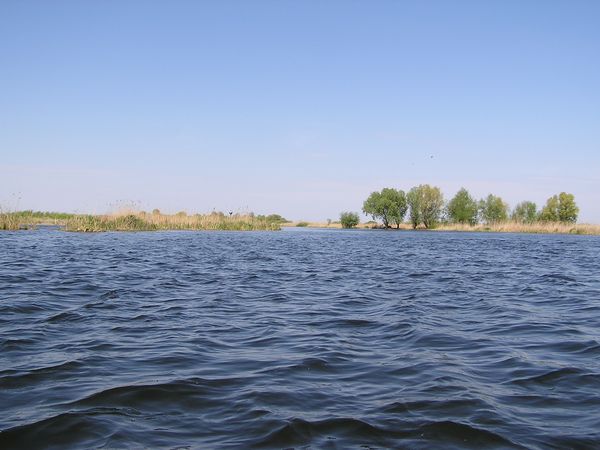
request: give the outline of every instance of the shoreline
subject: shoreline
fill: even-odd
[[[157,213],[129,212],[99,215],[84,214],[58,218],[48,217],[42,214],[6,213],[0,215],[0,231],[31,230],[43,225],[60,227],[62,231],[71,232],[94,233],[98,232],[117,231],[131,232],[138,231],[173,231],[177,230],[198,231],[220,230],[225,231],[270,231],[279,230],[281,222],[268,219],[264,216],[255,216],[251,214],[236,214],[226,215],[222,213],[200,214],[189,215],[184,213],[169,215]]]
[[[441,224],[437,227],[428,229],[421,227],[414,229],[410,224],[401,224],[399,229],[395,227],[385,229],[380,226],[375,226],[369,223],[362,223],[352,229],[371,230],[400,231],[426,231],[437,232],[442,231],[461,232],[484,233],[509,233],[532,234],[554,234],[585,235],[600,236],[600,225],[592,224],[571,224],[548,222],[533,223],[529,224],[512,222],[504,222],[495,224],[479,224],[475,225],[457,224]],[[314,222],[306,222],[307,225],[298,226],[296,221],[282,224],[282,228],[305,228],[339,230],[343,229],[341,224]]]
[[[175,215],[129,212],[125,213],[98,215],[64,215],[60,218],[59,213],[53,213],[56,217],[41,214],[0,213],[0,231],[33,230],[41,226],[55,226],[66,232],[93,233],[112,231],[134,232],[141,231],[277,231],[283,228],[342,230],[342,225],[338,222],[318,222],[269,220],[269,216],[257,216],[250,214],[225,215],[221,213],[186,215],[180,213]],[[557,222],[543,222],[523,223],[512,221],[475,225],[442,223],[433,228],[419,227],[415,230],[410,223],[402,223],[399,228],[394,227],[386,229],[392,231],[440,231],[486,233],[570,234],[581,235],[600,235],[600,225],[592,224],[576,224]],[[356,225],[353,229],[368,230],[385,230],[380,224],[370,221]]]

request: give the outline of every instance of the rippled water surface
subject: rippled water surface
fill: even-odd
[[[0,448],[405,448],[600,448],[600,238],[580,236],[361,231],[287,230],[280,232],[181,232],[70,234],[54,230],[0,233]]]

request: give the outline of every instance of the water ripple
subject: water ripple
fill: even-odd
[[[597,237],[453,233],[303,230],[257,233],[185,232],[70,234],[44,229],[36,232],[0,233],[0,426],[0,448],[500,448],[600,448],[600,241]]]

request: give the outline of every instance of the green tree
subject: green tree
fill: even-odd
[[[578,217],[579,209],[575,201],[574,195],[569,193],[561,192],[559,195],[559,207],[558,214],[560,222],[566,222],[575,223]]]
[[[515,206],[511,216],[511,219],[517,222],[526,223],[532,223],[538,220],[537,207],[535,203],[530,201],[524,201]]]
[[[489,194],[487,198],[483,200],[480,200],[479,205],[481,216],[484,222],[488,223],[493,223],[505,221],[508,219],[509,206],[500,197]]]
[[[554,222],[558,222],[558,209],[559,203],[558,196],[554,195],[548,199],[545,205],[542,209],[539,215],[539,219],[543,221]]]
[[[385,188],[380,192],[372,192],[363,205],[363,213],[373,216],[373,219],[381,219],[385,228],[389,228],[391,223],[395,224],[398,229],[402,222],[408,208],[405,191],[390,188]]]
[[[352,228],[358,225],[359,223],[359,216],[357,213],[353,212],[342,212],[340,215],[340,222],[343,228]]]
[[[477,223],[478,205],[477,201],[473,199],[465,188],[461,188],[453,198],[449,202],[447,206],[447,213],[450,221],[456,223],[467,223],[473,225]]]
[[[381,210],[380,206],[381,200],[381,193],[376,191],[371,193],[367,199],[363,202],[363,206],[362,211],[366,214],[372,216],[373,220],[380,219],[383,221],[383,225],[387,228],[389,224],[389,220],[387,214]]]
[[[577,220],[579,209],[575,202],[574,195],[563,192],[553,196],[548,199],[539,216],[540,220],[545,221],[555,221],[575,223]]]
[[[407,202],[410,207],[410,220],[414,228],[417,228],[422,222],[426,229],[433,228],[439,223],[444,203],[443,196],[440,189],[426,184],[417,186],[412,188],[407,195]]]
[[[413,187],[407,194],[407,202],[410,209],[409,218],[412,225],[413,229],[416,229],[420,224],[422,222],[421,209],[422,196],[420,191],[420,187]]]

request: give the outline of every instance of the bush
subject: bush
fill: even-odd
[[[302,221],[301,221],[296,224],[296,227],[307,227],[309,225],[308,222]]]
[[[340,215],[340,221],[343,228],[352,228],[358,225],[359,223],[359,216],[357,213],[353,212],[342,212]]]
[[[280,224],[288,222],[288,220],[278,214],[271,214],[267,216],[266,217],[267,222]]]

